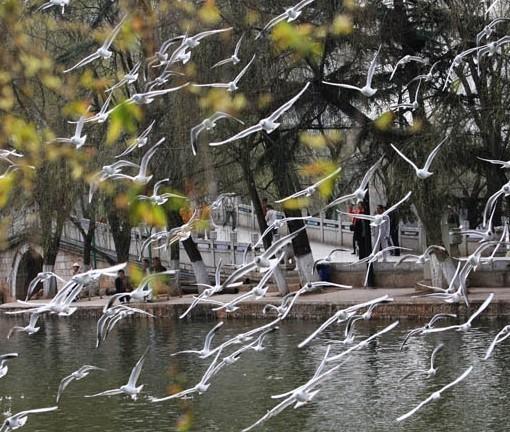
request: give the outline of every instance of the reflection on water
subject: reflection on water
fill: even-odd
[[[266,351],[248,352],[235,364],[225,369],[214,379],[208,392],[191,400],[165,402],[153,405],[145,398],[149,395],[162,396],[196,384],[209,363],[192,356],[170,357],[171,353],[184,349],[201,349],[205,335],[215,323],[209,322],[177,322],[165,320],[135,320],[122,322],[100,349],[95,349],[95,321],[71,319],[45,319],[41,332],[30,337],[20,333],[7,342],[5,337],[10,327],[21,320],[0,318],[0,339],[4,341],[0,352],[19,352],[19,358],[11,361],[8,375],[0,381],[0,411],[5,415],[28,409],[53,405],[60,379],[86,363],[106,368],[107,372],[94,372],[84,380],[71,383],[63,395],[58,412],[31,416],[24,431],[110,432],[172,431],[189,420],[191,431],[238,431],[254,422],[277,403],[269,396],[293,389],[311,377],[323,354],[326,342],[342,336],[342,328],[330,330],[303,350],[296,345],[316,328],[317,322],[287,322],[266,338]],[[491,340],[504,324],[479,321],[479,327],[466,334],[453,332],[412,339],[404,353],[398,351],[403,335],[416,323],[404,323],[377,344],[357,353],[328,380],[313,402],[298,410],[290,408],[257,429],[261,431],[450,431],[507,431],[506,415],[510,402],[505,399],[510,382],[510,343],[499,346],[489,362],[480,361]],[[143,395],[137,402],[123,396],[89,399],[82,396],[118,387],[127,382],[131,369],[149,344],[150,348],[139,383],[145,384]],[[471,364],[475,365],[473,372],[466,380],[401,425],[395,424],[395,419],[408,411],[433,392],[454,379]],[[437,358],[438,374],[430,380],[412,378],[400,384],[399,380],[409,369],[429,367],[430,352],[442,341],[446,345]],[[260,321],[229,322],[218,333],[216,343],[224,338],[260,325]],[[369,335],[389,323],[368,322],[359,327],[359,334]],[[340,344],[332,351],[341,352]]]

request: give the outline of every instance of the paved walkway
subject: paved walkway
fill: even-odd
[[[333,248],[343,247],[340,245],[328,244],[315,241],[310,241],[310,244],[314,258],[315,259],[323,258],[327,256]],[[348,247],[346,248],[351,250],[348,252],[336,252],[331,262],[336,263],[350,263],[358,260],[357,255],[351,254],[352,250]],[[251,234],[259,232],[244,227],[239,227],[236,229],[238,242],[245,243],[251,242]],[[218,240],[229,241],[231,231],[230,227],[215,226],[218,234]],[[387,261],[394,262],[398,260],[398,257],[388,255]]]
[[[356,289],[348,290],[324,289],[322,293],[304,295],[297,301],[292,314],[292,318],[309,319],[324,319],[330,316],[335,310],[350,305],[365,302],[387,294],[393,298],[393,302],[385,306],[381,306],[374,315],[377,318],[406,319],[430,318],[434,313],[456,313],[460,318],[469,316],[490,293],[495,292],[495,298],[485,314],[494,317],[508,317],[510,313],[510,288],[476,288],[470,290],[469,298],[471,303],[471,312],[462,304],[447,304],[437,300],[415,297],[417,293],[414,288],[407,288],[391,289],[381,288],[379,289]],[[194,298],[191,294],[151,303],[132,303],[133,306],[137,306],[163,317],[175,317],[184,311]],[[269,303],[277,305],[282,299],[275,293],[271,293],[265,298],[242,303],[239,312],[228,314],[228,318],[271,318],[262,314],[262,305]],[[77,303],[78,310],[98,317],[110,297],[96,298],[89,300],[83,299]],[[217,313],[211,312],[211,306],[203,304],[197,307],[195,318],[226,318],[225,313]],[[28,306],[14,302],[0,305],[0,311],[28,308]],[[214,300],[225,302],[232,300],[236,295],[225,295],[214,296]],[[45,303],[44,299],[31,302],[35,305]]]

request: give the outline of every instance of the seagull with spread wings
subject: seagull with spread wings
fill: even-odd
[[[246,73],[252,64],[256,57],[254,54],[253,56],[246,66],[245,66],[233,80],[227,83],[221,83],[199,84],[193,84],[193,86],[198,87],[202,87],[221,88],[225,89],[229,92],[235,92],[239,88],[238,86],[239,82]]]
[[[110,48],[114,40],[118,34],[127,16],[124,16],[118,24],[114,28],[108,37],[98,49],[93,53],[83,59],[69,69],[64,70],[64,74],[74,70],[82,67],[88,64],[97,59],[108,59],[112,57],[113,52]]]
[[[245,35],[245,33],[243,33],[239,39],[235,47],[235,49],[233,55],[225,59],[218,62],[211,67],[211,69],[213,69],[222,66],[226,64],[231,63],[236,66],[239,62],[240,64],[239,51],[242,42]]]
[[[321,81],[325,84],[342,88],[359,91],[363,95],[367,97],[373,97],[378,90],[372,87],[372,82],[376,67],[377,63],[377,58],[380,52],[381,46],[380,45],[369,67],[366,82],[364,86],[360,88],[355,86],[346,84],[338,83],[334,83],[326,81]]]
[[[337,176],[340,172],[342,168],[340,167],[334,171],[330,174],[308,187],[289,196],[279,200],[275,201],[275,203],[281,203],[291,199],[295,199],[301,197],[309,197],[315,193],[320,186],[329,180]]]
[[[470,366],[464,373],[452,382],[443,387],[439,390],[431,394],[427,399],[423,401],[417,406],[413,409],[407,413],[399,417],[396,421],[400,422],[412,416],[425,405],[433,401],[440,399],[442,393],[450,388],[454,386],[463,380],[472,372],[473,366]]]
[[[423,168],[418,168],[418,166],[401,152],[398,148],[391,144],[391,146],[399,155],[403,159],[414,168],[417,177],[422,180],[427,178],[433,175],[433,172],[430,172],[430,167],[434,159],[440,150],[442,145],[447,139],[445,138],[434,148],[427,158],[427,159]]]
[[[301,14],[303,9],[310,4],[314,2],[314,0],[302,0],[292,7],[285,10],[285,12],[270,20],[264,27],[256,36],[255,40],[259,39],[262,35],[275,26],[279,23],[285,20],[289,22],[295,21]]]
[[[123,385],[119,388],[105,391],[97,394],[84,396],[88,398],[102,396],[109,396],[121,394],[125,394],[131,397],[132,400],[137,400],[139,393],[143,390],[144,385],[137,386],[137,382],[141,373],[145,358],[149,350],[149,346],[147,348],[132,370],[127,384]]]
[[[283,114],[289,110],[308,88],[311,82],[307,82],[300,92],[267,117],[262,119],[256,124],[235,135],[234,136],[223,141],[210,143],[209,146],[220,146],[246,137],[260,131],[264,131],[269,134],[275,130],[281,125],[277,121]]]
[[[225,118],[234,120],[242,125],[246,124],[243,121],[229,114],[224,112],[218,111],[209,117],[205,119],[199,124],[191,129],[190,135],[191,139],[191,147],[193,155],[196,156],[197,154],[197,150],[198,138],[199,134],[205,130],[209,131],[216,127],[216,122],[221,119]]]

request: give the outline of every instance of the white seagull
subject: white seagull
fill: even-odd
[[[28,301],[34,292],[35,289],[39,283],[51,280],[53,278],[54,278],[62,282],[66,282],[65,280],[56,274],[50,271],[45,271],[47,272],[42,272],[38,273],[36,277],[31,281],[27,289],[27,294],[25,300],[26,301]]]
[[[7,336],[7,339],[11,339],[10,338],[14,332],[25,332],[29,335],[36,333],[40,330],[40,327],[36,327],[37,322],[40,314],[36,312],[35,312],[30,315],[29,323],[27,326],[23,327],[19,326],[15,326],[11,328]]]
[[[216,122],[221,119],[225,118],[234,120],[243,125],[246,123],[237,118],[227,113],[218,111],[209,117],[205,119],[198,125],[193,127],[190,132],[192,153],[195,157],[197,154],[197,142],[199,134],[204,130],[209,131],[216,127]]]
[[[89,365],[83,365],[77,370],[73,372],[69,375],[63,378],[60,383],[59,386],[56,398],[57,405],[62,394],[69,384],[73,381],[78,381],[86,377],[93,371],[99,370],[104,371],[104,369],[95,366]]]
[[[391,212],[395,210],[406,201],[407,201],[412,194],[410,190],[401,200],[389,208],[385,210],[382,214],[369,215],[365,214],[356,214],[344,212],[341,211],[340,213],[353,217],[357,218],[371,221],[370,226],[377,227],[381,225],[386,222],[386,218]]]
[[[368,184],[379,165],[383,158],[381,158],[368,170],[364,176],[360,185],[352,194],[345,195],[337,198],[327,205],[323,210],[333,207],[347,201],[355,200],[359,202],[363,201],[368,190]]]
[[[443,349],[444,344],[439,344],[433,351],[430,360],[430,368],[426,370],[425,369],[421,369],[413,370],[409,372],[403,377],[399,380],[400,382],[417,373],[424,374],[426,379],[430,378],[436,375],[437,371],[437,369],[434,365],[435,359],[437,355],[438,352]]]
[[[125,394],[130,396],[132,400],[136,400],[144,385],[137,386],[137,382],[141,373],[142,368],[144,363],[145,357],[149,350],[149,346],[147,348],[132,370],[127,384],[122,386],[118,389],[108,390],[97,394],[84,396],[86,397],[109,396],[121,394]]]
[[[171,395],[162,398],[158,398],[150,397],[149,400],[155,403],[180,398],[184,398],[196,393],[200,395],[206,392],[210,386],[209,380],[219,371],[218,366],[223,366],[217,364],[217,362],[222,350],[220,349],[204,374],[198,383],[193,387]]]
[[[46,10],[47,9],[55,6],[57,7],[61,7],[61,13],[63,16],[65,9],[65,7],[69,5],[69,0],[49,0],[49,1],[41,5],[36,11]]]
[[[249,68],[252,64],[256,57],[254,54],[253,56],[246,66],[245,66],[233,80],[227,83],[221,83],[199,84],[193,84],[193,86],[198,87],[224,88],[229,92],[235,92],[239,88],[238,86],[239,82],[246,73]]]
[[[137,81],[139,74],[139,70],[141,66],[142,62],[137,62],[118,82],[111,87],[104,91],[107,93],[111,92],[116,89],[119,88],[125,84],[131,84]]]
[[[86,123],[95,122],[99,124],[105,123],[113,109],[109,111],[108,110],[109,106],[112,99],[113,94],[111,93],[110,93],[101,107],[99,112],[98,112],[92,116],[88,117],[84,122]]]
[[[484,360],[487,360],[492,354],[497,344],[498,344],[502,342],[510,336],[510,325],[507,325],[498,333],[491,343],[484,357]]]
[[[393,78],[399,66],[402,66],[407,64],[411,62],[416,62],[424,64],[428,64],[428,60],[417,56],[410,55],[406,55],[399,60],[398,60],[394,67],[391,75],[389,79],[391,81]]]
[[[10,353],[6,354],[0,355],[0,378],[2,378],[7,375],[8,369],[8,361],[10,360],[18,357],[18,353]]]
[[[160,206],[166,203],[170,197],[171,198],[188,199],[184,196],[168,192],[166,193],[159,194],[159,190],[162,184],[169,182],[170,178],[165,178],[155,183],[153,190],[153,194],[150,196],[143,195],[139,195],[136,197],[140,200],[147,200],[156,205]]]
[[[391,146],[401,157],[415,169],[416,175],[419,179],[425,179],[433,175],[433,172],[430,172],[430,167],[435,157],[440,150],[442,145],[448,138],[445,138],[434,148],[427,158],[427,159],[423,168],[418,168],[416,164],[403,154],[398,148],[391,144]]]
[[[302,0],[292,7],[285,10],[285,12],[270,20],[264,27],[256,36],[255,40],[259,39],[263,34],[279,23],[285,20],[289,22],[295,21],[301,14],[303,9],[310,4],[314,2],[314,0]]]
[[[342,168],[340,167],[334,171],[330,174],[308,187],[289,196],[279,200],[275,201],[275,203],[281,203],[291,199],[295,199],[303,196],[305,197],[309,197],[314,194],[321,185],[339,174]]]
[[[201,358],[206,358],[210,355],[213,350],[211,350],[211,344],[214,337],[217,331],[225,324],[221,321],[208,332],[205,338],[204,345],[201,350],[186,350],[177,352],[171,355],[172,357],[183,354],[197,354]]]
[[[362,94],[367,97],[373,97],[378,90],[372,87],[372,81],[375,71],[377,63],[377,58],[379,54],[381,47],[379,47],[370,65],[368,70],[367,79],[365,84],[362,88],[346,84],[328,82],[326,81],[321,81],[325,84],[338,87],[359,91]]]
[[[277,219],[267,227],[267,228],[261,235],[258,241],[253,245],[253,249],[257,247],[262,244],[263,240],[263,238],[271,232],[271,231],[280,229],[281,228],[287,223],[293,221],[299,220],[303,220],[304,221],[312,218],[312,216],[305,216],[303,217],[285,217],[281,219]]]
[[[289,110],[308,88],[311,82],[307,82],[301,91],[275,111],[269,116],[260,120],[257,124],[250,127],[230,138],[223,141],[210,143],[209,146],[219,146],[244,138],[260,131],[264,131],[269,134],[275,130],[281,125],[277,121],[285,112]]]
[[[430,321],[423,326],[412,330],[406,335],[400,347],[400,351],[402,351],[408,340],[411,337],[419,335],[423,335],[425,330],[431,329],[436,322],[441,319],[448,318],[455,318],[458,316],[454,314],[437,314],[432,317]]]
[[[414,263],[419,264],[424,264],[430,260],[431,255],[432,251],[437,250],[444,252],[447,250],[443,247],[434,245],[430,245],[421,255],[409,254],[402,255],[398,261],[393,265],[396,267],[406,260],[413,260]]]
[[[58,406],[53,406],[53,407],[34,409],[23,411],[11,416],[6,418],[0,428],[0,432],[7,432],[23,427],[26,423],[30,414],[42,413],[54,411],[58,409]]]
[[[243,33],[236,44],[234,52],[232,56],[218,62],[211,67],[211,69],[225,65],[225,64],[232,63],[233,65],[237,65],[240,61],[239,56],[239,50],[243,39],[245,35],[245,33]]]
[[[133,152],[136,148],[140,148],[145,146],[148,142],[148,137],[152,130],[155,124],[155,119],[141,134],[131,141],[125,151],[114,157],[119,158],[127,155]]]
[[[411,101],[408,103],[400,103],[389,106],[392,111],[404,110],[407,110],[416,111],[419,107],[418,97],[419,95],[421,84],[421,80],[420,80],[415,92],[415,96],[413,101]]]
[[[141,93],[135,93],[128,99],[124,103],[132,103],[140,105],[149,104],[153,102],[155,98],[161,96],[177,91],[188,86],[189,82],[176,87],[160,90],[153,90]]]
[[[109,49],[120,30],[126,17],[125,15],[118,24],[117,24],[108,37],[98,49],[92,54],[86,57],[72,67],[63,71],[67,73],[76,69],[80,68],[93,61],[100,58],[103,59],[109,59],[114,53]]]
[[[442,393],[460,382],[466,378],[471,372],[474,366],[470,366],[462,375],[452,382],[443,387],[439,390],[433,393],[425,400],[413,409],[407,413],[399,417],[396,421],[400,422],[408,418],[414,414],[425,405],[430,402],[440,399]]]
[[[497,165],[501,165],[501,169],[510,169],[510,161],[497,160],[481,158],[479,156],[478,159],[493,164]]]
[[[153,176],[153,175],[148,176],[148,166],[151,159],[155,154],[159,146],[167,139],[163,137],[152,147],[144,154],[141,160],[140,165],[139,172],[135,176],[131,176],[124,174],[120,173],[114,174],[109,177],[112,179],[126,179],[132,181],[137,184],[142,185],[149,183]]]
[[[70,138],[56,138],[55,141],[61,143],[69,143],[73,145],[78,149],[84,145],[86,141],[87,135],[82,135],[83,126],[86,120],[88,111],[91,109],[89,105],[85,114],[81,116],[76,124],[74,135]]]
[[[451,330],[455,330],[459,331],[466,332],[470,330],[472,326],[472,322],[486,309],[494,297],[494,293],[491,293],[478,309],[474,312],[464,324],[459,325],[455,325],[447,327],[432,328],[424,331],[424,334],[434,333],[446,331]]]

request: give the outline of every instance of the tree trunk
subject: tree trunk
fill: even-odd
[[[184,248],[190,260],[196,280],[196,283],[206,284],[210,283],[208,274],[207,269],[196,244],[191,236],[182,242]],[[199,293],[201,293],[204,288],[199,286]]]
[[[272,173],[278,193],[282,197],[288,196],[296,192],[298,185],[293,168],[292,153],[293,151],[286,139],[284,144],[278,131],[275,131],[270,138],[265,135],[265,142],[267,149]],[[299,276],[302,284],[309,282],[318,280],[317,276],[313,271],[313,257],[309,240],[305,229],[292,241]],[[290,233],[297,231],[304,226],[304,222],[300,220],[288,222],[288,228]],[[287,217],[301,216],[301,211],[293,209],[284,209],[284,212]],[[294,146],[298,145],[294,142]]]
[[[127,216],[125,217],[120,216],[121,210],[111,207],[111,209],[108,213],[107,217],[111,230],[118,262],[123,263],[129,261],[129,256],[131,240],[131,231],[132,227]]]
[[[267,224],[264,215],[259,195],[257,190],[254,176],[252,171],[250,168],[250,163],[248,158],[242,158],[240,162],[248,190],[249,195],[252,202],[256,217],[260,233],[262,234],[267,228]],[[276,285],[281,296],[283,296],[289,293],[288,285],[281,267],[276,267],[273,273],[272,279]],[[265,249],[269,248],[271,244],[271,239],[266,235],[262,240]]]

